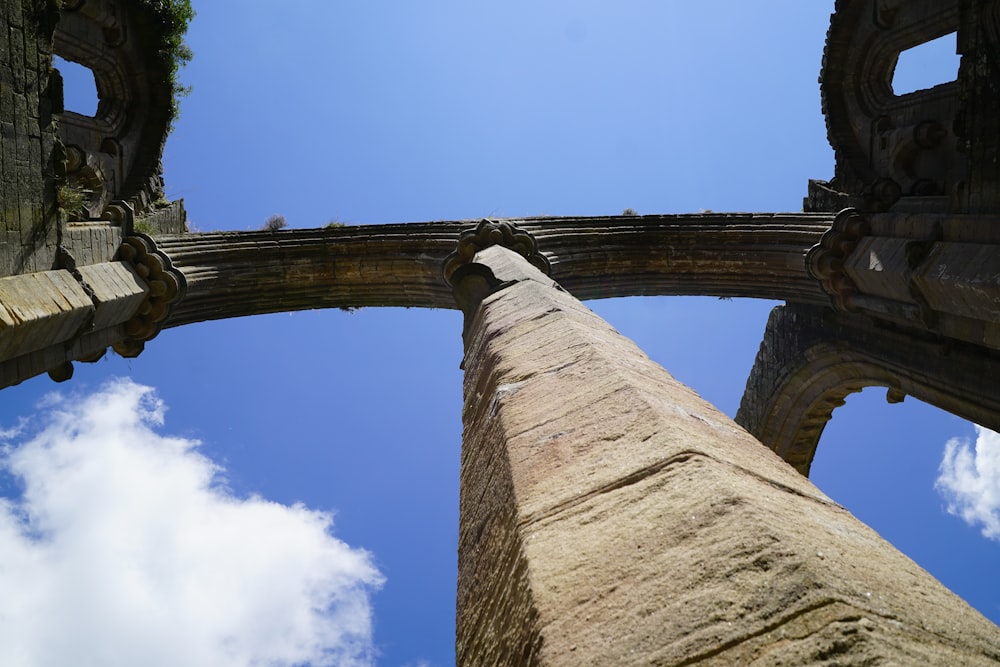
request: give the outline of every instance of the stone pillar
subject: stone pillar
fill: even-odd
[[[459,665],[877,664],[993,664],[1000,659],[1000,630],[835,503],[763,445],[649,359],[638,348],[513,251],[493,245],[451,274],[457,301],[466,313],[457,632],[457,657]]]

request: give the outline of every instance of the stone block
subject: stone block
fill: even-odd
[[[914,281],[929,304],[934,310],[984,321],[1000,321],[1000,246],[965,243],[936,243],[914,275]]]
[[[907,239],[876,237],[861,238],[857,246],[845,260],[844,271],[862,293],[903,302],[914,303],[909,291],[906,247]]]
[[[82,287],[68,271],[60,270],[0,278],[0,358],[12,358],[68,340],[80,330],[94,311],[93,303]]]
[[[84,281],[93,291],[93,301],[97,305],[93,323],[94,329],[102,329],[123,323],[132,317],[149,292],[149,288],[130,266],[122,262],[109,262],[101,264],[80,267],[79,271]]]

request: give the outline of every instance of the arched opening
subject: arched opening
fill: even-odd
[[[53,65],[61,74],[63,81],[64,110],[90,117],[96,116],[99,100],[94,74],[92,70],[80,64],[55,56]]]
[[[1000,617],[1000,583],[993,574],[1000,543],[983,536],[984,523],[975,521],[967,522],[961,511],[971,503],[978,503],[981,509],[990,507],[991,499],[980,490],[992,488],[989,482],[976,484],[967,479],[969,470],[997,477],[992,486],[1000,483],[1000,467],[992,448],[977,442],[977,432],[972,423],[908,396],[902,403],[888,405],[885,388],[871,387],[848,397],[845,405],[835,410],[822,435],[811,469],[810,480],[964,599],[996,622]],[[958,481],[944,479],[946,471],[957,467],[961,473]]]
[[[957,80],[960,58],[957,53],[957,33],[954,32],[906,50],[900,53],[892,77],[892,88],[895,95],[899,96],[930,88]]]

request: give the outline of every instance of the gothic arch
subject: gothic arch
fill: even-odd
[[[790,304],[773,309],[735,421],[807,476],[825,425],[848,395],[870,386],[887,387],[889,402],[898,402],[908,395],[992,429],[1000,429],[1000,391],[994,381],[1000,371],[1000,355],[994,351],[875,323],[866,317],[837,313],[825,308]]]

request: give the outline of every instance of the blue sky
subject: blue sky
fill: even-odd
[[[160,613],[192,614],[191,597],[173,593],[195,590],[206,630],[188,654],[166,655],[165,664],[245,664],[253,654],[323,664],[323,642],[343,650],[330,660],[410,667],[452,665],[461,423],[461,317],[455,311],[369,308],[355,312],[313,311],[206,323],[161,333],[139,358],[80,365],[72,382],[58,386],[43,377],[3,391],[0,420],[7,444],[0,490],[36,534],[0,544],[0,562],[61,562],[61,568],[22,567],[49,587],[67,586],[65,597],[27,598],[38,612],[20,636],[51,635],[76,612],[94,620],[65,643],[78,656],[119,641],[123,621],[147,642],[118,647],[121,654],[185,641],[155,632],[165,623],[135,599],[136,580],[164,600]],[[294,227],[516,216],[715,211],[799,211],[808,178],[830,178],[833,168],[816,83],[832,1],[560,3],[375,2],[217,3],[197,2],[188,41],[196,56],[181,77],[194,88],[163,154],[168,197],[185,199],[193,228],[201,231],[258,229],[274,213]],[[994,621],[1000,620],[1000,583],[994,575],[1000,544],[982,534],[997,514],[1000,444],[983,435],[977,451],[981,475],[970,480],[960,460],[951,487],[969,489],[968,522],[948,511],[950,497],[934,486],[950,439],[977,440],[972,424],[913,401],[887,406],[883,390],[870,388],[836,412],[822,439],[811,479]],[[675,297],[616,300],[589,304],[673,373],[732,416],[738,405],[772,302]],[[311,595],[342,602],[337,618],[312,617],[263,639],[260,619],[286,618]],[[189,471],[159,496],[158,474],[127,453],[140,442],[172,453],[162,469]],[[78,504],[50,491],[53,472],[36,452],[68,457],[60,473],[82,490]],[[913,75],[954,79],[957,61],[935,52],[917,58]],[[101,439],[80,426],[105,405],[99,425],[118,435]],[[36,654],[22,641],[26,665],[59,664],[58,654]],[[72,540],[82,526],[99,526],[105,541]],[[144,511],[96,523],[107,509],[134,506]],[[142,553],[186,554],[147,568]],[[105,490],[119,487],[133,500],[99,503]],[[11,594],[27,584],[0,578]],[[211,647],[230,647],[227,663]]]

